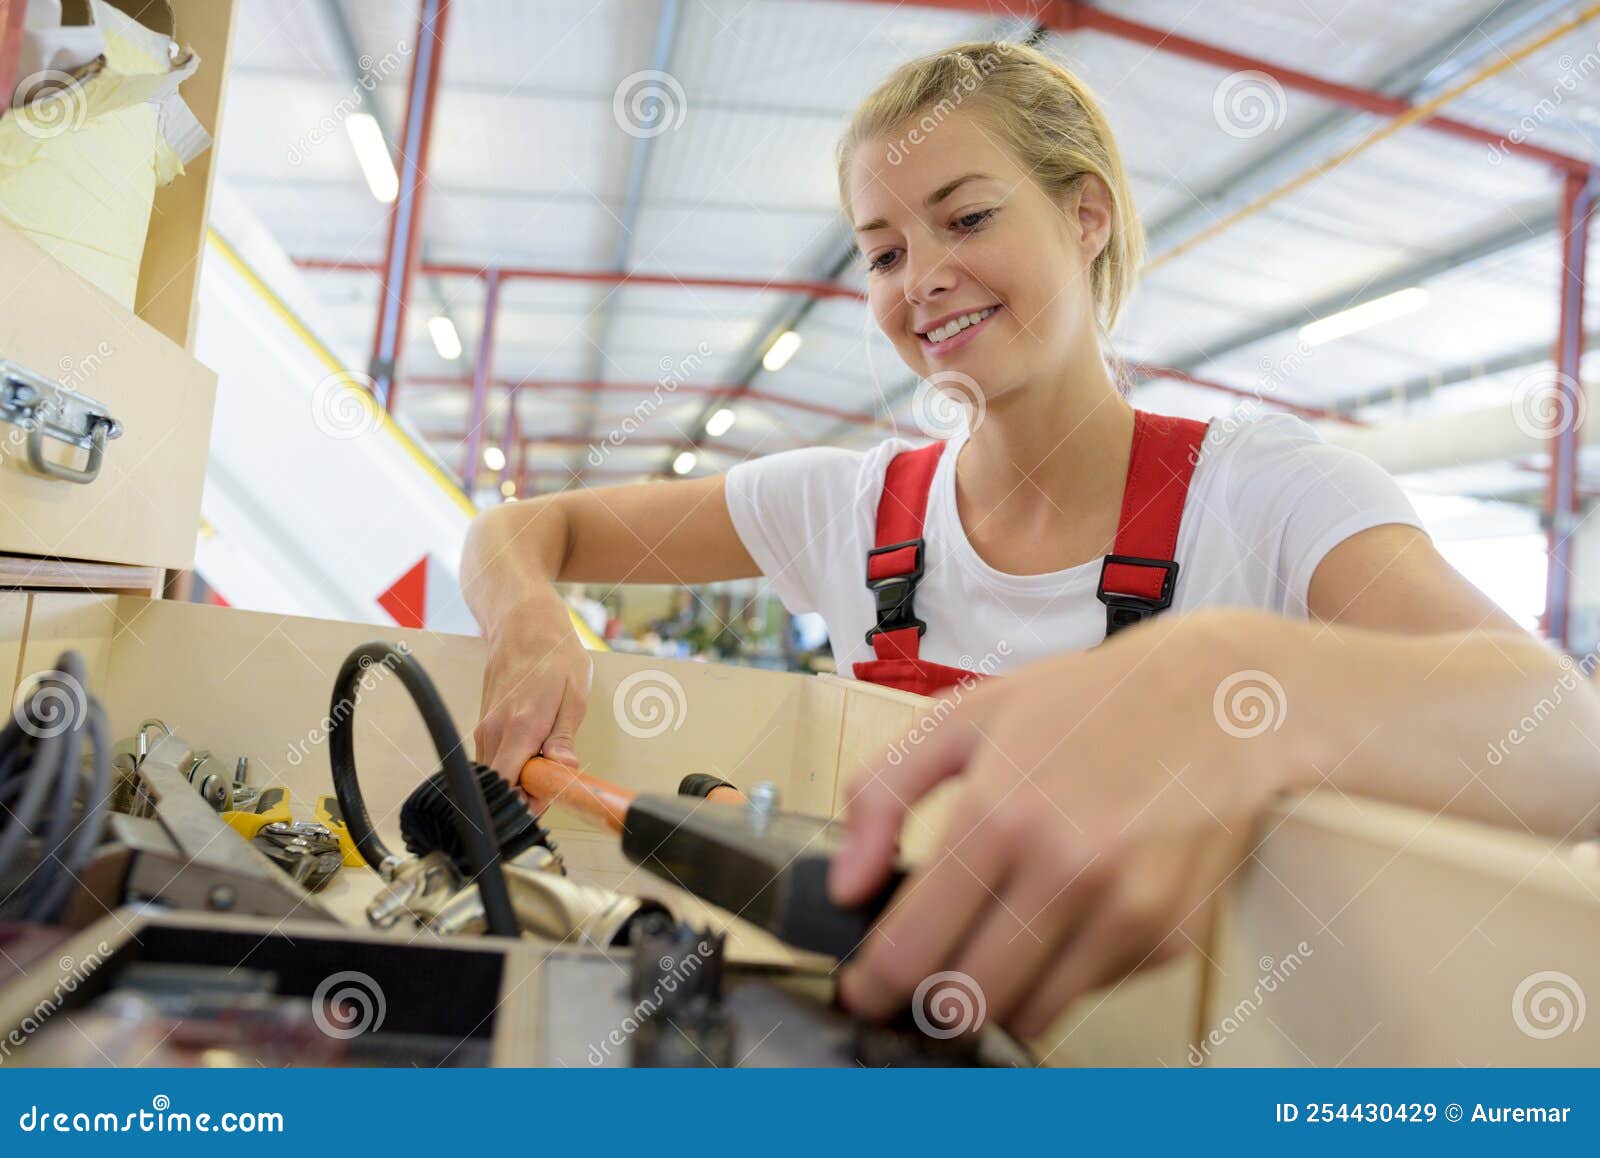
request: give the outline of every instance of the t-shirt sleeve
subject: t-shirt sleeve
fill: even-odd
[[[839,544],[848,540],[849,527],[843,524],[856,513],[852,497],[861,469],[862,453],[831,447],[815,447],[782,452],[735,465],[726,473],[725,492],[731,520],[745,547],[788,610],[795,615],[819,610],[817,594],[837,563]]]
[[[1230,504],[1253,551],[1275,567],[1286,612],[1300,617],[1309,614],[1307,600],[1311,579],[1325,555],[1346,539],[1375,525],[1404,524],[1422,528],[1423,524],[1399,484],[1375,462],[1359,452],[1326,443],[1309,424],[1291,415],[1273,414],[1252,423],[1233,459],[1228,489]]]

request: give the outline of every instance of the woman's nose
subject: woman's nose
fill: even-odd
[[[954,288],[957,280],[957,272],[948,247],[935,243],[925,243],[914,252],[908,249],[906,261],[907,271],[907,299],[914,304],[928,302]]]

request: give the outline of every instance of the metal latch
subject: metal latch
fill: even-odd
[[[15,363],[0,359],[0,419],[26,431],[29,467],[42,476],[83,484],[91,483],[99,473],[106,443],[122,435],[123,427],[101,403],[62,384],[35,373]],[[48,460],[44,452],[47,437],[88,452],[87,462],[80,468]]]

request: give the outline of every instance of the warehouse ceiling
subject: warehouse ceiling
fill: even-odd
[[[836,201],[832,148],[854,106],[899,62],[967,39],[1029,37],[1034,23],[994,12],[822,0],[453,0],[444,45],[421,232],[423,262],[457,269],[416,278],[395,394],[396,411],[450,464],[462,462],[486,286],[476,270],[527,268],[665,275],[664,286],[511,278],[501,284],[485,441],[499,443],[514,382],[528,491],[653,476],[693,441],[702,444],[697,472],[803,444],[865,445],[908,423],[914,382],[855,298],[675,284],[674,278],[863,284]],[[1038,41],[1097,91],[1116,129],[1151,242],[1152,267],[1115,338],[1120,355],[1292,404],[1332,408],[1368,422],[1505,400],[1547,362],[1558,320],[1560,175],[1546,164],[1420,127],[1408,127],[1243,221],[1174,253],[1237,208],[1354,144],[1386,119],[1099,31],[1074,30]],[[370,192],[342,122],[354,111],[373,113],[393,146],[400,130],[417,28],[416,5],[388,0],[244,0],[219,151],[222,172],[305,271],[322,307],[312,326],[361,367],[372,347],[390,210]],[[1107,0],[1114,15],[1313,75],[1421,102],[1450,90],[1570,14],[1573,5],[1545,2]],[[1560,39],[1448,102],[1448,116],[1585,159],[1600,141],[1600,21]],[[1317,346],[1303,344],[1299,327],[1380,294],[1420,285],[1428,296],[1414,313]],[[1240,399],[1157,371],[1143,377],[1134,397],[1141,406],[1200,417],[1228,412]],[[1521,497],[1539,486],[1531,462],[1456,469],[1433,483],[1457,493]],[[667,117],[640,132],[624,80],[654,67],[667,76],[652,82]],[[707,439],[708,387],[744,387],[730,432]],[[803,342],[782,370],[761,369],[760,354],[791,325]],[[437,314],[453,320],[464,351],[442,358],[427,324]],[[587,450],[622,429],[621,445]],[[1592,294],[1586,333],[1600,326]]]

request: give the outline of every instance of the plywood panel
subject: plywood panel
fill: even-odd
[[[30,605],[30,596],[23,592],[0,592],[0,678],[8,707],[12,704],[18,678],[23,674],[21,668],[24,636]]]
[[[7,274],[0,291],[0,357],[96,400],[123,426],[122,434],[106,445],[98,476],[85,484],[37,474],[29,465],[25,430],[0,421],[0,552],[185,569],[192,564],[217,378],[173,343],[7,226],[0,225],[0,266]],[[52,439],[44,442],[49,461],[84,469],[88,453]]]
[[[1600,1065],[1600,1018],[1578,1012],[1600,993],[1600,868],[1592,846],[1564,845],[1388,805],[1317,794],[1302,800],[1264,841],[1246,878],[1227,898],[1216,954],[1218,967],[1201,1037],[1208,1063],[1228,1065]]]
[[[135,309],[139,316],[184,349],[192,351],[198,287],[217,145],[211,148],[190,162],[181,178],[156,192],[137,288]],[[180,86],[180,96],[214,140],[221,122],[235,11],[235,0],[171,0],[178,40],[201,57],[200,69]]]
[[[62,592],[40,592],[32,595],[20,670],[21,683],[27,683],[32,675],[53,669],[62,652],[75,649],[83,656],[89,691],[105,700],[109,661],[118,626],[115,595]]]

